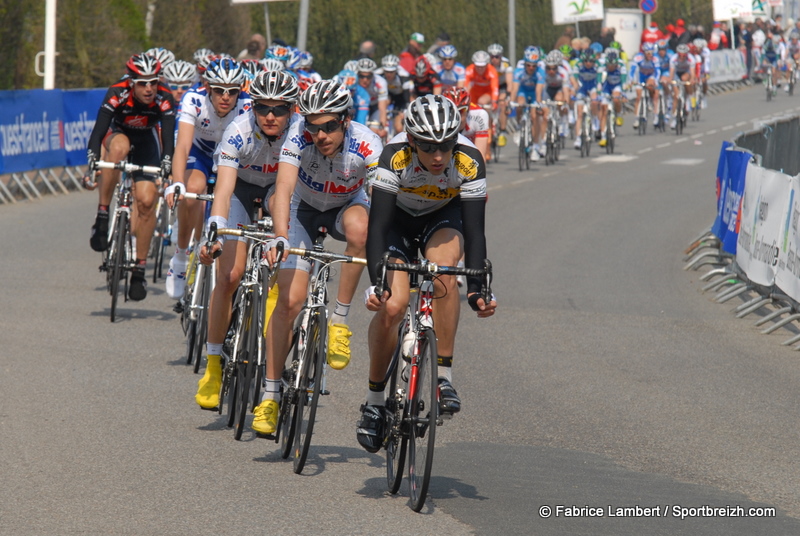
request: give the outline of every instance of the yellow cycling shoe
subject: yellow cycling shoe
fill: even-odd
[[[497,139],[497,146],[499,147],[503,147],[505,146],[507,142],[507,138],[504,134],[500,134]]]
[[[272,435],[276,430],[280,407],[278,401],[269,399],[263,401],[255,408],[254,413],[255,416],[252,425],[252,429],[257,433],[263,435]]]
[[[599,141],[598,145],[601,147],[605,147],[607,144],[607,140],[604,138],[603,138]]]
[[[623,117],[621,116],[617,116],[616,119],[616,125],[621,127],[624,123]]]
[[[333,369],[338,370],[344,369],[349,364],[350,358],[349,338],[352,334],[347,325],[343,324],[329,324],[327,364]]]
[[[219,403],[219,395],[222,381],[221,356],[217,355],[208,355],[208,362],[204,376],[198,381],[198,390],[195,398],[197,403],[204,409],[213,409],[218,407]]]

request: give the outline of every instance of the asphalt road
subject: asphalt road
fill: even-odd
[[[629,115],[613,157],[595,151],[585,160],[569,147],[557,166],[534,165],[528,172],[518,172],[512,143],[499,164],[490,164],[489,245],[500,307],[494,319],[477,320],[465,304],[457,345],[454,380],[464,403],[463,412],[439,429],[430,498],[420,515],[409,510],[406,487],[395,497],[385,491],[383,456],[365,453],[355,441],[355,421],[367,388],[366,327],[370,314],[357,303],[351,314],[354,360],[345,371],[329,373],[331,396],[323,398],[309,461],[303,475],[295,475],[271,443],[248,434],[238,443],[216,414],[198,410],[193,399],[197,378],[183,363],[183,334],[162,284],[152,286],[145,302],[121,304],[116,324],[108,323],[109,297],[97,268],[101,259],[86,244],[96,201],[95,194],[74,194],[0,207],[0,228],[5,229],[0,274],[0,534],[390,534],[609,534],[800,534],[800,453],[797,354],[781,345],[788,331],[762,336],[749,320],[734,319],[732,302],[720,306],[700,290],[699,273],[682,271],[682,250],[714,220],[714,171],[721,142],[769,115],[800,111],[800,98],[781,95],[769,104],[758,87],[712,97],[700,123],[691,123],[684,134],[633,134]],[[723,513],[748,513],[751,508],[776,509],[774,517],[708,517],[709,507],[731,507]]]

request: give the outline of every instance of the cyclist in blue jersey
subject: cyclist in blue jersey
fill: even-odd
[[[656,94],[657,82],[660,78],[661,74],[661,65],[659,60],[654,54],[654,48],[652,43],[644,43],[642,46],[642,57],[635,61],[636,69],[638,73],[638,83],[636,86],[636,100],[634,110],[638,110],[642,97],[643,90],[642,85],[643,83],[650,94],[651,103],[657,103]],[[637,116],[633,124],[633,129],[638,129],[639,125],[639,117]],[[658,110],[654,110],[655,120],[653,125],[658,125]]]
[[[342,70],[337,76],[337,80],[348,88],[351,92],[353,100],[353,106],[349,112],[353,121],[366,125],[369,117],[369,103],[370,99],[369,94],[365,88],[358,84],[355,72],[350,70]]]
[[[544,62],[544,69],[539,69],[537,83],[536,96],[537,102],[543,102],[548,99],[565,103],[569,102],[571,87],[571,72],[565,61],[562,53],[558,50],[552,50],[546,56]],[[539,113],[543,115],[543,125],[547,124],[549,116],[549,107],[538,108]],[[561,105],[559,111],[562,118],[568,114],[568,107]],[[543,127],[541,134],[545,134]]]
[[[543,77],[539,67],[540,56],[538,47],[530,46],[525,49],[522,66],[518,66],[513,73],[510,97],[510,101],[517,104],[521,107],[527,104],[537,104],[537,98],[536,88],[538,84],[542,83]],[[532,129],[532,137],[535,143],[530,155],[531,161],[539,160],[538,141],[541,135],[540,117],[534,106],[529,110]]]
[[[599,73],[597,67],[596,57],[593,50],[589,49],[581,54],[580,60],[573,72],[573,79],[577,82],[578,86],[575,98],[580,101],[589,100],[590,104],[590,112],[593,117],[597,117],[598,113],[597,90],[599,78]],[[581,139],[580,134],[583,115],[583,106],[577,107],[577,120],[575,126],[575,141],[574,146],[577,150],[581,148]]]
[[[612,101],[617,118],[616,122],[617,126],[622,126],[623,122],[621,115],[623,98],[622,89],[622,84],[625,82],[626,72],[624,68],[621,64],[619,55],[617,49],[607,49],[605,67],[602,73],[601,96],[604,105]],[[601,106],[600,109],[600,125],[601,139],[599,143],[600,147],[605,147],[607,142],[606,135],[607,106]]]
[[[780,35],[774,35],[771,31],[767,31],[767,36],[762,49],[761,63],[762,67],[768,65],[772,65],[772,70],[773,88],[780,87],[778,82],[779,62],[785,55],[785,48],[784,44],[781,40]]]
[[[436,55],[440,61],[434,66],[442,84],[442,90],[444,91],[453,86],[464,87],[465,83],[465,67],[456,61],[457,53],[456,47],[452,45],[444,45],[437,51]]]

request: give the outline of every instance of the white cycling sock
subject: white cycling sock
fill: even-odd
[[[452,383],[452,367],[440,365],[438,367],[438,379],[446,379]]]
[[[186,250],[182,248],[178,247],[176,248],[175,257],[174,255],[175,260],[179,262],[184,263],[188,262],[188,255]]]
[[[265,386],[261,401],[270,400],[280,400],[280,380],[265,379],[264,385]]]
[[[381,406],[385,405],[385,400],[386,398],[384,392],[386,391],[376,391],[368,390],[366,400],[366,404],[374,406]]]
[[[343,304],[337,300],[336,305],[334,312],[331,316],[330,321],[331,324],[346,324],[346,320],[349,313],[350,304]]]
[[[223,344],[221,343],[217,344],[213,343],[207,343],[207,355],[221,355],[222,351]]]

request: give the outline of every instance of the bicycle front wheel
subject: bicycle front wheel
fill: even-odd
[[[125,275],[124,269],[128,259],[126,257],[126,246],[128,229],[127,220],[128,214],[125,212],[120,212],[118,221],[117,221],[113,243],[113,252],[109,258],[110,264],[108,268],[111,279],[110,286],[111,298],[110,321],[114,323],[116,316],[116,312],[120,281]]]
[[[524,122],[520,132],[520,138],[518,150],[518,157],[519,171],[524,171],[526,166],[526,161],[528,158],[527,149],[528,145],[527,140],[527,124]]]
[[[208,325],[208,308],[210,300],[211,286],[211,280],[213,267],[202,266],[202,274],[197,274],[200,279],[200,293],[198,305],[196,321],[194,324],[195,332],[193,352],[194,366],[194,373],[198,373],[202,359],[204,345],[207,339]]]
[[[251,392],[257,361],[258,344],[257,337],[261,335],[261,325],[259,319],[259,301],[254,291],[246,302],[243,326],[245,334],[243,338],[244,346],[241,351],[238,365],[237,388],[239,392],[236,399],[234,438],[240,440],[244,430],[246,417],[251,399]]]
[[[393,359],[394,369],[387,384],[388,396],[385,404],[386,416],[384,427],[386,438],[386,472],[388,489],[391,494],[397,494],[402,482],[402,476],[408,445],[408,436],[403,433],[402,423],[404,408],[403,400],[405,393],[405,387],[398,393],[398,387],[402,385],[401,374],[402,368],[405,364],[400,355],[405,329],[401,329]]]
[[[294,444],[295,428],[295,408],[296,392],[293,387],[296,379],[294,365],[298,363],[300,357],[298,343],[300,339],[300,335],[297,328],[294,333],[291,351],[293,369],[284,370],[284,377],[288,383],[284,384],[278,424],[280,439],[280,450],[282,459],[287,459],[291,453]]]
[[[410,394],[409,411],[410,447],[408,453],[408,475],[412,509],[417,512],[423,508],[428,491],[433,461],[436,428],[438,419],[438,378],[437,347],[435,335],[432,329],[426,329],[423,333],[424,338],[420,343],[420,352],[416,374],[415,386]],[[414,383],[413,376],[410,382]]]
[[[301,376],[297,402],[295,430],[294,472],[300,475],[306,461],[310,446],[315,421],[315,417],[322,385],[322,376],[326,355],[327,327],[324,311],[320,309],[317,314],[311,316],[308,332],[307,351]]]

